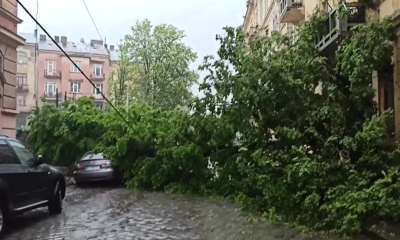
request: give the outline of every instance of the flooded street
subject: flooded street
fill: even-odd
[[[12,228],[6,238],[12,240],[17,239],[68,240],[97,239],[134,239],[151,240],[182,239],[221,240],[225,239],[234,240],[275,240],[286,239],[301,240],[322,239],[318,237],[312,238],[300,234],[297,230],[246,222],[232,203],[218,200],[212,200],[186,195],[169,195],[162,193],[152,193],[134,192],[123,188],[90,186],[83,188],[78,188],[70,185],[67,190],[63,213],[57,216],[49,216],[46,209],[40,209],[23,215],[14,220]],[[361,237],[357,240],[369,240]]]

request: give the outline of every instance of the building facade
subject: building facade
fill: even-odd
[[[34,107],[36,107],[35,84],[37,77],[37,60],[38,54],[37,50],[36,37],[31,34],[19,33],[19,35],[25,39],[25,44],[18,47],[17,50],[17,63],[16,86],[16,99],[17,109],[19,112],[16,118],[16,125],[17,129],[25,128],[28,125],[29,117]]]
[[[349,29],[353,26],[366,23],[369,18],[377,18],[392,17],[397,25],[396,35],[398,39],[394,42],[393,57],[393,61],[386,66],[383,70],[372,72],[372,86],[376,93],[374,99],[377,103],[381,112],[389,108],[394,110],[395,118],[395,137],[400,140],[400,38],[400,0],[379,0],[373,1],[375,5],[374,9],[365,10],[358,0],[330,0],[326,1],[314,0],[248,0],[246,14],[243,26],[244,33],[248,34],[249,39],[264,32],[266,28],[287,34],[291,34],[295,31],[295,27],[299,25],[310,17],[317,9],[325,11],[327,15],[325,26],[329,26],[326,33],[317,39],[316,46],[322,54],[329,58],[333,55],[338,46],[338,40],[341,34]],[[339,4],[344,4],[349,9],[354,10],[354,15],[350,18],[339,20],[337,16],[337,12]]]
[[[87,44],[82,38],[79,42],[68,41],[67,37],[63,36],[55,36],[54,38],[60,45],[67,54],[71,57],[75,64],[71,63],[67,56],[64,55],[53,42],[44,35],[40,35],[38,43],[39,52],[38,71],[38,87],[37,91],[38,96],[46,98],[49,102],[61,102],[66,99],[76,99],[83,96],[90,96],[94,98],[96,107],[102,108],[104,104],[104,100],[97,90],[97,89],[104,93],[107,93],[107,82],[110,72],[110,59],[107,47],[101,40],[92,40]],[[80,68],[90,80],[95,84],[94,88],[79,70]]]
[[[25,41],[22,37],[17,34],[17,30],[18,24],[22,23],[22,20],[17,17],[18,13],[18,3],[14,0],[0,0],[0,134],[5,134],[15,138],[16,134],[16,115],[18,114],[16,102],[16,85],[17,63],[17,50],[18,46],[23,45]]]

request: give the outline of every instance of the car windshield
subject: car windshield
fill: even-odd
[[[88,152],[86,153],[85,153],[81,160],[86,160],[99,159],[103,159],[105,158],[103,154],[101,153]]]

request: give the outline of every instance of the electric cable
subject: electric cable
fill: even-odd
[[[91,19],[94,26],[95,26],[96,30],[99,35],[101,40],[103,40],[103,39],[102,35],[101,35],[99,30],[93,18],[87,5],[85,1],[86,0],[82,0],[83,3]]]
[[[82,70],[63,49],[53,38],[47,31],[35,18],[21,2],[20,0],[16,0],[18,3],[24,10],[35,22],[40,28],[52,41],[62,52],[70,61],[81,73],[90,83],[95,89],[97,87]],[[132,130],[134,130],[132,126],[130,125],[128,121],[115,107],[106,97],[103,93],[102,91],[98,90],[98,91],[101,95],[112,108]]]

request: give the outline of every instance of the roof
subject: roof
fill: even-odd
[[[63,49],[65,52],[73,54],[86,54],[105,55],[109,55],[109,53],[107,49],[103,46],[91,46],[90,44],[78,42],[68,41],[65,47],[61,44],[60,45]],[[45,42],[42,42],[38,41],[38,46],[39,50],[61,52],[58,47],[54,44],[52,40],[48,38],[47,37]],[[32,33],[19,33],[17,34],[26,39],[26,43],[36,43],[36,38],[34,34]]]
[[[36,43],[36,39],[34,35],[35,34],[25,33],[19,33],[17,34],[26,40],[24,41],[28,44],[34,44]]]

